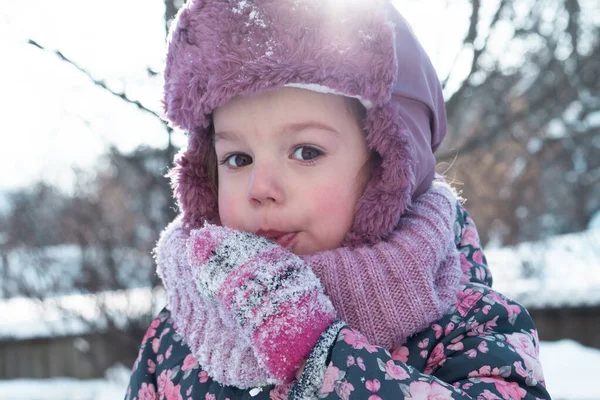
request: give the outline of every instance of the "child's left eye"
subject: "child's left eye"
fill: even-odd
[[[298,159],[302,161],[309,161],[314,159],[324,154],[323,153],[323,152],[313,147],[307,146],[301,146],[296,149],[293,154],[293,157]]]

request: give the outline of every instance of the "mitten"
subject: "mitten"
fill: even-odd
[[[287,382],[293,380],[295,371],[307,357],[321,335],[335,321],[335,311],[330,301],[325,295],[318,279],[303,260],[286,249],[261,237],[224,227],[207,224],[204,228],[191,231],[187,249],[188,263],[191,267],[193,278],[199,293],[208,300],[219,302],[231,315],[250,342],[258,360],[278,381]]]
[[[193,278],[192,269],[188,263],[189,229],[182,223],[181,218],[177,218],[164,230],[154,251],[158,267],[157,272],[163,281],[168,301],[168,305],[177,333],[183,337],[191,352],[211,378],[224,385],[229,385],[244,389],[270,384],[278,383],[257,359],[248,341],[235,320],[219,302],[200,295]]]

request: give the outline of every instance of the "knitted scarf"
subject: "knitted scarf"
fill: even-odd
[[[407,337],[420,331],[439,318],[454,304],[461,275],[459,253],[456,247],[454,227],[458,199],[452,188],[443,179],[436,179],[429,190],[417,199],[402,217],[392,236],[388,239],[370,247],[340,248],[303,257],[320,280],[337,313],[349,326],[362,332],[371,343],[390,349],[403,343]],[[190,346],[192,353],[211,377],[223,384],[247,388],[273,380],[255,357],[251,346],[219,303],[203,297],[190,277],[187,253],[190,237],[189,230],[179,217],[168,226],[162,234],[155,250],[158,272],[165,285],[169,306],[176,328]]]

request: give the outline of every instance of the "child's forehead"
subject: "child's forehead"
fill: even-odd
[[[302,89],[292,88],[280,88],[280,89],[251,96],[237,96],[213,111],[214,124],[221,125],[228,125],[246,122],[250,119],[267,117],[272,121],[283,124],[303,123],[308,120],[327,122],[353,117],[359,112],[360,104],[356,105],[354,99],[332,94],[317,93]]]

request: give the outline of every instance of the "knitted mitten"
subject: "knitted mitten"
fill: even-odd
[[[157,272],[163,282],[166,292],[169,307],[176,331],[183,337],[191,352],[211,378],[222,384],[234,386],[243,389],[270,384],[279,383],[259,362],[249,342],[229,312],[216,299],[208,299],[199,294],[188,260],[189,229],[182,223],[181,218],[177,218],[163,232],[155,250],[155,254],[158,268]]]
[[[188,263],[191,267],[193,278],[199,293],[207,299],[219,302],[229,312],[250,342],[259,361],[276,379],[287,383],[293,380],[295,372],[317,342],[320,335],[335,321],[335,312],[331,303],[324,293],[319,280],[303,260],[286,249],[261,237],[224,227],[207,224],[203,228],[191,231],[187,249]]]

